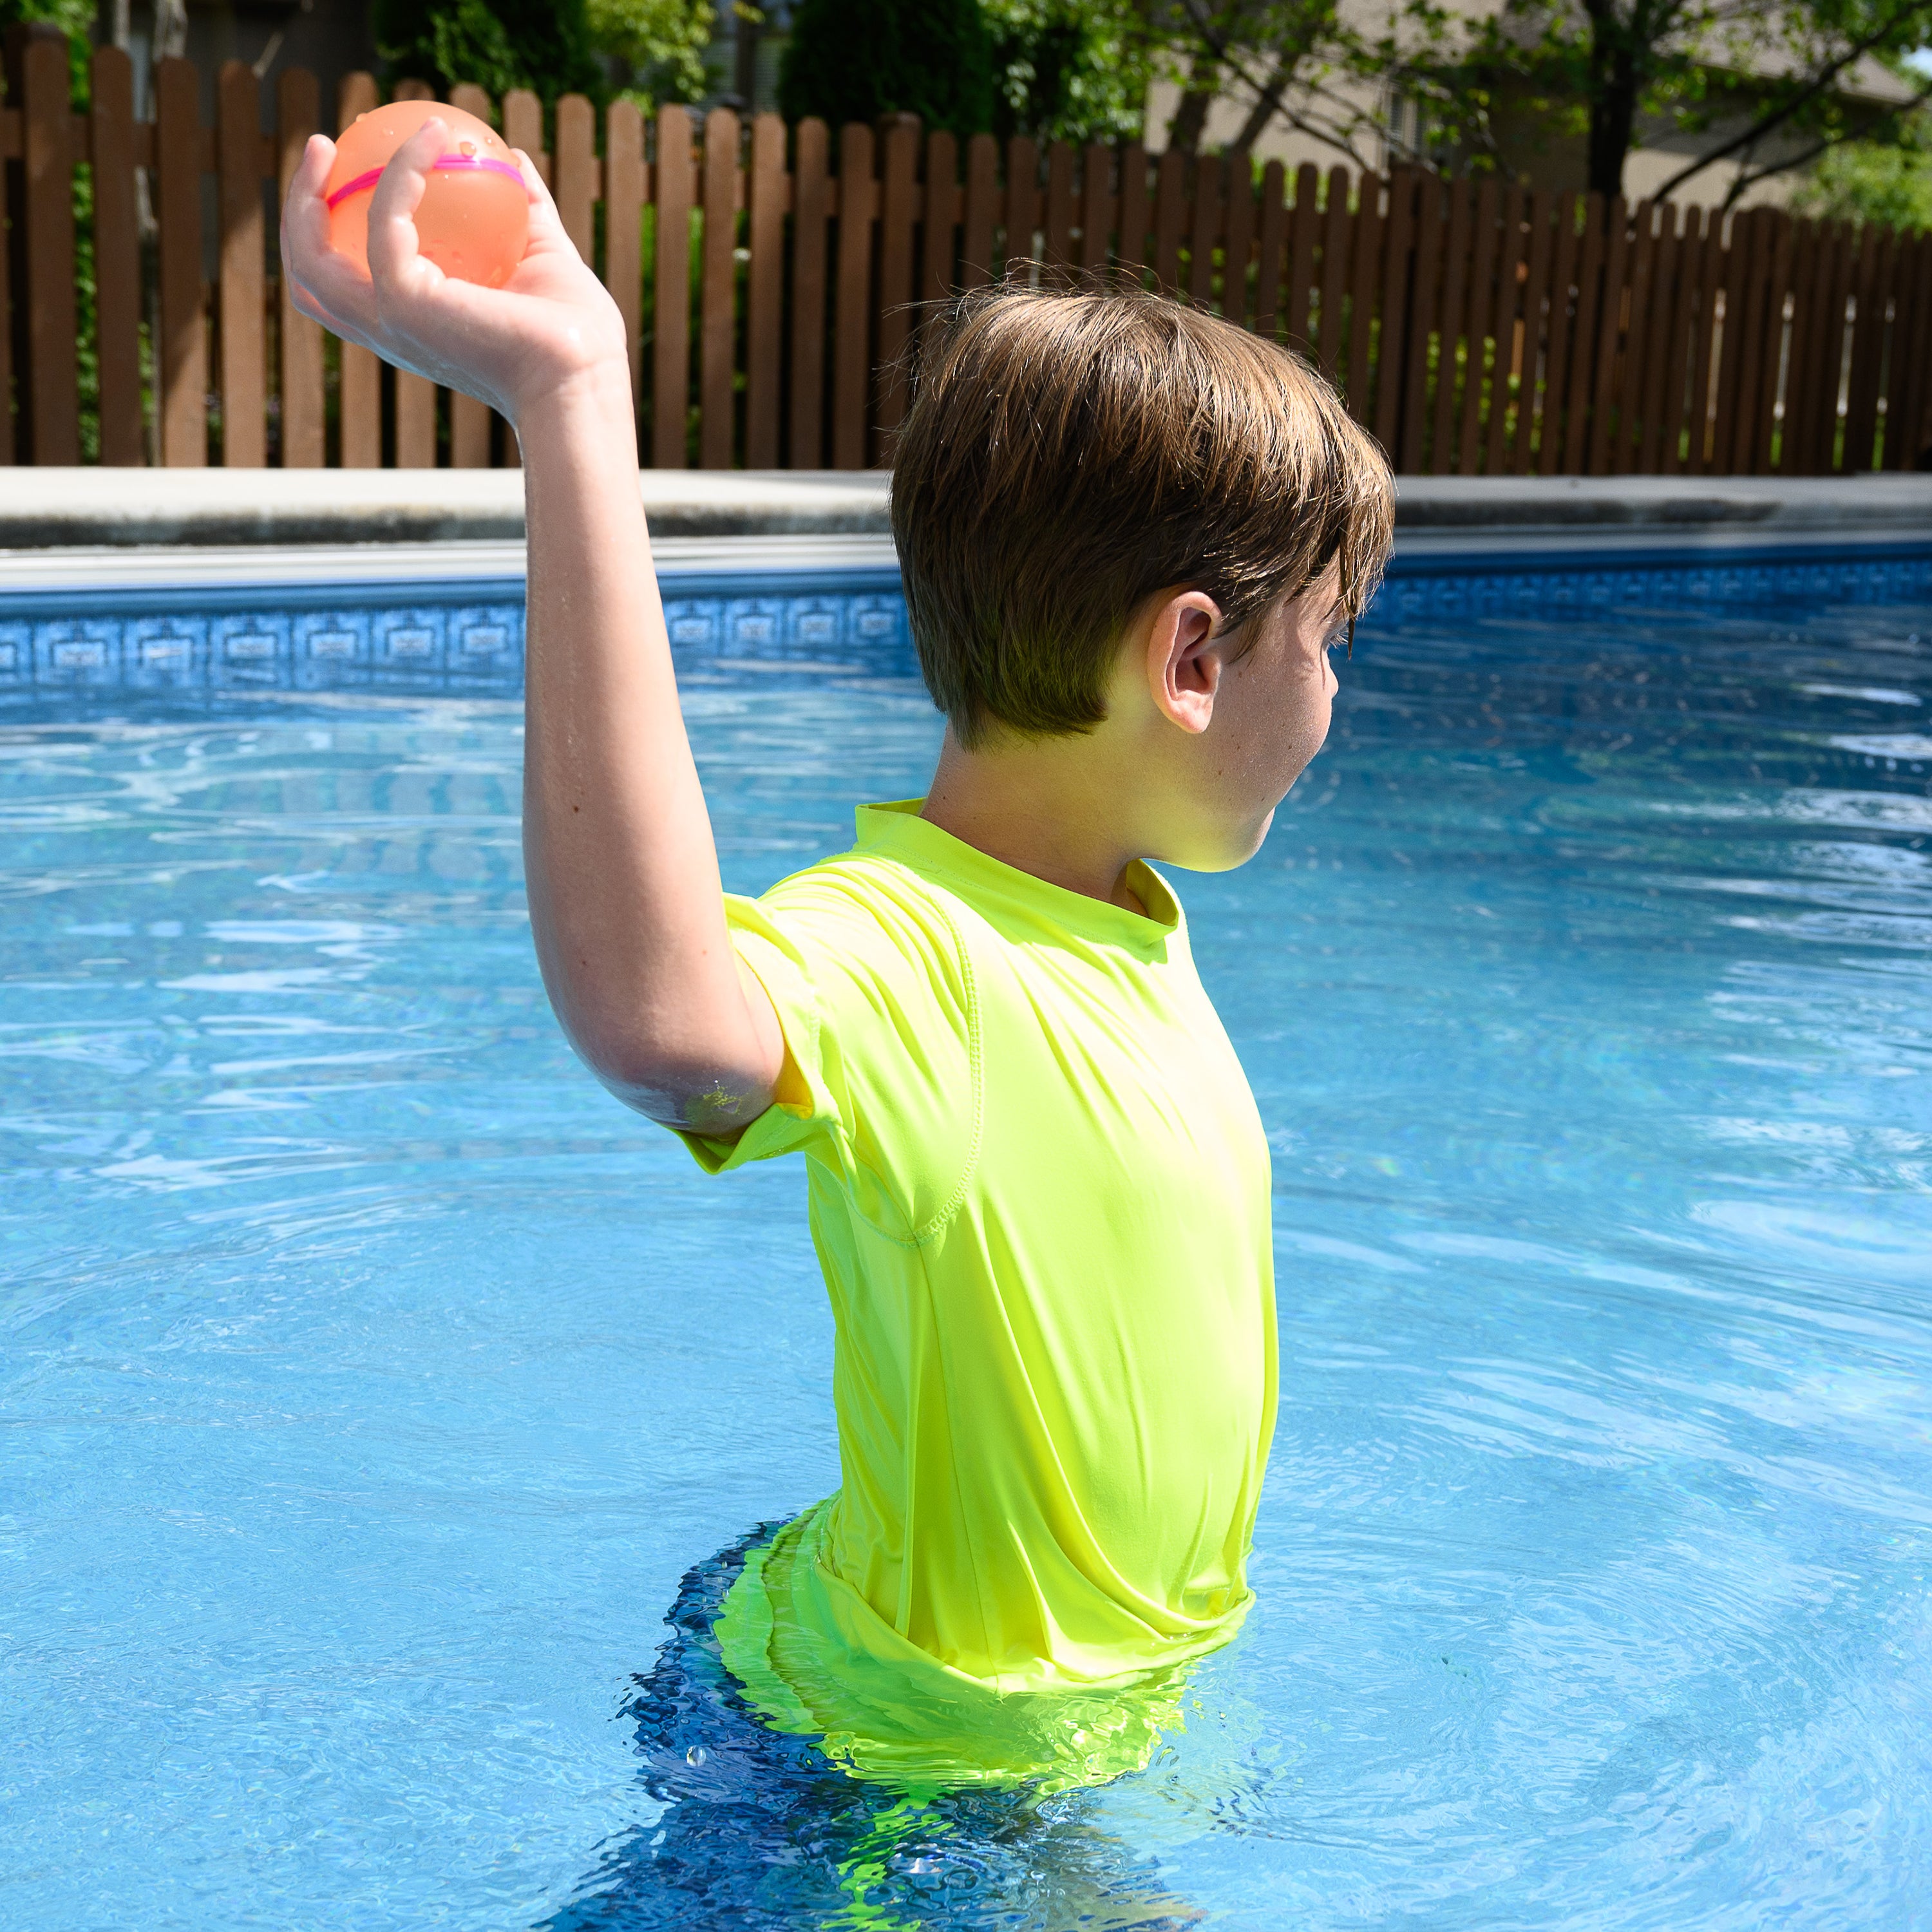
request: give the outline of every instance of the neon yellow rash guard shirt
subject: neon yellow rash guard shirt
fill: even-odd
[[[776,1102],[734,1141],[685,1137],[711,1172],[794,1151],[806,1156],[811,1228],[832,1305],[841,1486],[752,1556],[716,1626],[725,1663],[776,1728],[814,1736],[855,1775],[916,1784],[1091,1782],[1141,1764],[1178,1716],[1180,1667],[1229,1640],[1252,1600],[1244,1574],[1275,1414],[1276,1381],[1268,1149],[1246,1077],[1195,971],[1180,909],[1163,879],[1142,866],[1130,878],[1148,916],[1060,888],[994,860],[920,818],[920,800],[860,808],[856,848],[727,908],[734,945],[772,1000],[788,1049]]]

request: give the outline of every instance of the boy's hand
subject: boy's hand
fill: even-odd
[[[428,172],[454,138],[446,122],[433,117],[394,154],[374,193],[368,224],[369,272],[331,247],[325,186],[335,146],[322,136],[312,136],[290,184],[280,230],[284,268],[295,307],[338,335],[368,347],[394,364],[480,398],[516,425],[531,408],[610,365],[628,369],[623,326],[614,303],[568,239],[550,194],[526,154],[515,152],[530,199],[529,242],[524,259],[505,285],[492,290],[449,278],[420,253],[412,216],[424,194]]]

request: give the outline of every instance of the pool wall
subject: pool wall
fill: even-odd
[[[100,472],[54,472],[37,494],[25,489],[38,472],[14,472],[0,500],[0,704],[59,695],[139,694],[173,701],[261,692],[516,696],[521,691],[524,640],[519,479],[498,473],[424,472],[406,480],[212,472],[187,481],[166,506],[100,484]],[[1396,550],[1371,619],[1384,623],[1645,606],[1902,602],[1932,598],[1932,476],[1780,483],[1776,479],[1403,479]],[[710,658],[859,670],[901,654],[909,642],[880,477],[692,478],[652,472],[644,478],[674,651],[694,669]]]

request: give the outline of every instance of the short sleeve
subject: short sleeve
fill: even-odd
[[[682,1136],[705,1171],[719,1174],[781,1154],[800,1151],[837,1173],[865,1216],[897,1238],[916,1238],[956,1204],[976,1145],[980,1099],[970,970],[954,922],[921,881],[841,874],[834,865],[788,879],[759,901],[727,896],[727,923],[737,954],[770,996],[784,1036],[787,1056],[774,1103],[734,1138]]]

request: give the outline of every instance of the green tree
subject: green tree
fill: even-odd
[[[496,98],[514,87],[532,89],[548,104],[565,92],[605,93],[607,80],[592,44],[586,0],[370,0],[371,35],[392,79],[424,80],[443,93],[457,83],[473,83]]]
[[[1385,58],[1342,14],[1336,0],[1150,0],[1156,29],[1162,32],[1185,78],[1180,101],[1167,133],[1168,145],[1192,153],[1198,146],[1214,101],[1232,93],[1246,106],[1244,121],[1228,148],[1246,152],[1276,119],[1332,147],[1366,171],[1378,166],[1376,117],[1370,105],[1376,90],[1336,85],[1345,76],[1379,80],[1378,61]]]
[[[1644,124],[1661,122],[1710,139],[1658,192],[1667,196],[1709,166],[1725,161],[1736,167],[1726,205],[1767,176],[1803,166],[1849,140],[1894,141],[1910,108],[1884,110],[1852,99],[1841,83],[1865,60],[1893,64],[1932,35],[1931,0],[1513,0],[1480,20],[1441,0],[1408,0],[1398,26],[1382,44],[1387,70],[1424,102],[1446,137],[1467,155],[1502,162],[1502,116],[1585,140],[1588,186],[1606,195],[1621,193],[1624,162]]]
[[[592,44],[614,69],[618,91],[648,108],[668,101],[696,100],[708,90],[703,56],[711,38],[716,14],[707,0],[586,0],[586,22]]]
[[[884,114],[902,112],[916,115],[926,126],[968,136],[992,127],[994,108],[992,50],[978,0],[800,0],[782,62],[778,98],[787,118],[818,116],[836,127],[848,122],[870,122]]]
[[[1836,220],[1872,223],[1904,230],[1932,230],[1932,127],[1923,110],[1908,120],[1898,140],[1888,144],[1850,141],[1824,154],[1812,176],[1792,196],[1793,207],[1800,213]]]
[[[1143,130],[1148,86],[1166,50],[1154,36],[1147,8],[1140,0],[983,0],[991,38],[994,80],[994,130],[1004,137],[1016,134],[1080,142],[1138,139]]]

